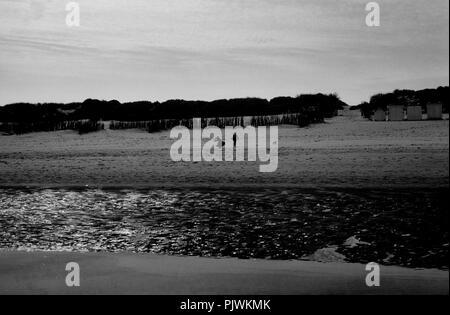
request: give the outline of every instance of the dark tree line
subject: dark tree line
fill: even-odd
[[[305,126],[311,123],[323,121],[322,119],[336,115],[337,111],[347,105],[334,94],[311,94],[294,97],[279,97],[269,100],[257,98],[244,98],[216,100],[211,102],[203,101],[170,100],[163,102],[152,102],[148,101],[121,103],[115,100],[107,101],[88,99],[81,103],[71,103],[67,104],[49,103],[38,104],[22,103],[10,104],[0,108],[0,131],[12,133],[22,133],[38,131],[51,131],[67,129],[77,130],[81,133],[103,129],[100,121],[113,121],[111,129],[139,128],[153,132],[169,129],[179,124],[190,126],[193,117],[217,117],[215,123],[220,127],[227,125],[238,125],[234,122],[230,124],[223,119],[232,117],[255,116],[255,117],[285,114],[296,114],[295,125]],[[261,125],[268,122],[260,121]],[[83,123],[79,121],[90,121]]]
[[[0,122],[6,122],[73,121],[87,119],[95,121],[101,120],[132,121],[145,121],[165,119],[191,119],[195,117],[229,117],[274,115],[288,113],[299,113],[312,106],[325,117],[332,117],[336,111],[346,105],[335,95],[314,94],[316,95],[301,95],[297,97],[278,97],[271,100],[256,98],[223,99],[209,102],[203,101],[169,100],[161,103],[145,101],[139,102],[121,103],[117,101],[105,101],[88,99],[81,103],[60,104],[54,103],[35,104],[23,103],[10,104],[0,107]]]
[[[67,130],[74,130],[81,134],[98,131],[104,129],[104,124],[97,121],[88,120],[79,121],[47,122],[32,122],[30,123],[26,122],[4,123],[0,123],[0,132],[8,134],[15,134],[19,135],[34,132],[52,131]]]

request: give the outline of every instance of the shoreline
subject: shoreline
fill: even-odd
[[[344,295],[348,294],[367,295],[419,295],[426,294],[449,295],[449,272],[435,269],[412,269],[390,266],[381,266],[381,287],[366,287],[365,278],[368,272],[363,264],[343,263],[326,263],[291,260],[285,261],[253,260],[243,260],[232,258],[210,258],[166,256],[151,254],[111,253],[37,252],[24,252],[12,250],[0,250],[0,294],[145,294],[168,295],[232,295],[236,294],[253,295],[282,295],[295,294],[318,295],[327,294]],[[65,267],[68,262],[76,262],[80,265],[81,283],[80,287],[70,288],[65,285],[66,272]]]
[[[77,184],[41,184],[37,183],[15,184],[0,184],[0,189],[23,190],[44,190],[48,189],[55,190],[69,190],[80,191],[93,189],[110,191],[131,190],[141,191],[150,190],[183,190],[187,189],[198,190],[252,190],[256,189],[273,190],[280,190],[284,189],[291,190],[302,190],[315,192],[326,191],[386,191],[394,190],[403,191],[407,191],[411,189],[419,189],[428,191],[439,190],[448,190],[449,186],[448,178],[444,177],[447,181],[447,184],[438,179],[435,185],[424,184],[422,183],[403,185],[388,183],[384,185],[349,185],[324,184],[320,185],[312,184],[280,183],[245,183],[241,184],[237,183],[224,184],[204,183],[167,183],[163,184],[159,183],[147,184],[89,184],[85,185]]]

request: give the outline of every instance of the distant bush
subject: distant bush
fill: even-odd
[[[305,127],[309,125],[309,124],[322,122],[324,121],[323,117],[318,117],[313,115],[309,115],[305,114],[296,113],[294,114],[289,114],[270,116],[262,116],[252,117],[251,121],[251,125],[256,127],[259,126],[264,126],[287,125],[295,125],[301,127]]]
[[[237,127],[238,126],[244,126],[244,117],[240,116],[242,117],[220,117],[213,118],[208,120],[207,124],[210,126],[215,126],[220,128],[224,128],[227,126]]]
[[[99,131],[104,129],[104,124],[97,121],[94,121],[89,120],[85,121],[78,121],[73,124],[70,128],[66,128],[68,129],[77,130],[80,135],[83,134]]]
[[[134,129],[138,129],[145,130],[149,132],[157,132],[170,129],[180,125],[184,125],[188,127],[190,123],[186,120],[162,119],[163,120],[141,121],[134,122],[134,121],[129,122],[119,121],[112,121],[110,125],[110,129],[115,130]]]
[[[34,132],[46,132],[64,130],[74,130],[81,134],[98,131],[104,129],[104,124],[97,121],[85,120],[83,121],[74,121],[52,122],[34,122],[28,123],[24,122],[14,123],[4,123],[0,124],[0,132],[8,134],[14,134],[18,135],[23,134]]]

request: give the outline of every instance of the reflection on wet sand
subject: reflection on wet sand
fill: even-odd
[[[435,267],[447,269],[448,235],[448,203],[444,190],[352,190],[256,189],[240,190],[230,189],[117,190],[17,189],[0,189],[0,248],[7,249],[69,251],[126,251],[198,256],[279,259],[308,259],[322,261],[378,262],[411,267]]]

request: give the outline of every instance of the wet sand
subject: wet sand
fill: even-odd
[[[276,261],[175,257],[150,255],[94,253],[79,254],[75,253],[16,252],[0,251],[0,294],[159,294],[200,295],[229,295],[236,294],[257,295],[290,294],[448,294],[449,275],[447,271],[429,270],[416,270],[397,267],[381,267],[380,287],[367,287],[365,283],[366,274],[365,265],[357,264],[304,262],[300,261]],[[70,288],[65,285],[66,274],[65,267],[68,262],[77,262],[80,267],[80,287]]]
[[[54,251],[97,252],[127,252],[208,257],[231,257],[245,259],[255,258],[276,260],[307,259],[318,261],[343,261],[357,263],[379,262],[384,264],[415,268],[433,268],[448,269],[448,205],[446,189],[343,189],[339,190],[238,188],[232,189],[183,189],[113,190],[87,189],[0,189],[0,248]]]

